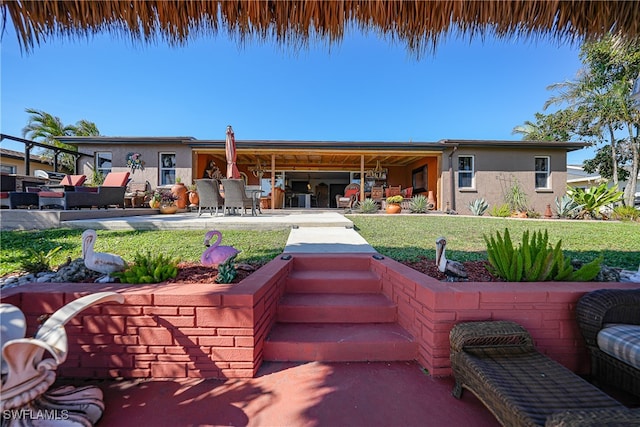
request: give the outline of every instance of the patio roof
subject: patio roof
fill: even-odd
[[[337,43],[350,28],[375,32],[406,45],[408,50],[418,55],[425,50],[434,49],[440,37],[449,34],[465,34],[471,37],[483,37],[491,33],[503,38],[515,36],[525,38],[551,37],[561,42],[572,42],[585,38],[595,38],[610,33],[625,39],[639,38],[640,32],[640,9],[635,1],[506,1],[496,0],[474,1],[284,1],[247,0],[235,1],[103,1],[99,2],[67,1],[6,1],[1,3],[3,19],[9,17],[15,27],[20,45],[27,51],[36,45],[55,37],[89,37],[97,33],[106,32],[147,43],[162,40],[174,45],[186,44],[190,38],[203,35],[215,36],[220,30],[242,41],[250,38],[275,42],[295,49],[317,39]]]

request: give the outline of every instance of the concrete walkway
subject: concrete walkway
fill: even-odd
[[[283,252],[288,253],[376,253],[375,249],[369,245],[365,239],[352,228],[338,227],[302,227],[292,229]]]

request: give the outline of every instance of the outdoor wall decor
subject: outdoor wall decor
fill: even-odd
[[[127,166],[131,168],[132,175],[135,171],[137,169],[143,170],[144,168],[144,162],[141,158],[141,154],[139,153],[135,153],[131,152],[127,154]]]

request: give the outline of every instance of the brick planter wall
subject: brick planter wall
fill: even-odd
[[[125,295],[125,304],[103,304],[92,307],[82,312],[67,324],[66,329],[69,339],[69,355],[65,363],[58,368],[59,375],[64,377],[103,378],[119,377],[130,378],[249,378],[254,376],[262,361],[262,344],[275,319],[276,305],[282,294],[291,263],[277,258],[237,285],[203,284],[192,285],[178,284],[130,285],[112,284],[34,284],[2,291],[2,301],[20,307],[26,316],[28,327],[27,336],[33,336],[37,322],[37,317],[44,313],[52,313],[67,303],[89,293],[104,291],[114,291]]]
[[[34,334],[38,315],[53,312],[67,303],[85,294],[103,291],[117,291],[125,296],[124,304],[102,304],[83,311],[66,326],[69,339],[69,358],[59,369],[60,376],[87,378],[185,378],[249,378],[254,376],[261,364],[264,341],[274,322],[277,304],[284,291],[286,278],[293,263],[277,258],[237,285],[211,285],[159,284],[152,285],[90,284],[36,284],[3,290],[1,301],[19,306],[27,317],[28,337]],[[372,270],[380,276],[384,293],[398,305],[398,322],[415,337],[419,344],[418,362],[434,376],[451,376],[449,357],[449,331],[457,322],[475,320],[514,320],[530,331],[539,350],[578,373],[588,373],[587,353],[575,319],[575,303],[584,293],[601,288],[635,288],[639,284],[550,282],[536,283],[447,283],[438,281],[390,259],[374,260],[369,253],[352,256],[369,258]]]
[[[489,283],[457,282],[442,282],[422,274],[391,259],[387,258],[379,261],[372,260],[372,269],[382,277],[384,293],[398,305],[399,323],[419,340],[419,363],[435,376],[451,376],[449,353],[449,332],[456,323],[467,321],[494,320],[511,320],[519,323],[529,330],[539,351],[577,373],[589,373],[588,354],[576,322],[575,307],[577,300],[584,294],[595,289],[608,288],[638,288],[638,283],[558,282],[536,282],[520,283],[498,282]]]

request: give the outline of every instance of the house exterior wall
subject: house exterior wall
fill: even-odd
[[[0,163],[4,166],[11,166],[15,167],[15,174],[20,175],[24,175],[26,171],[25,170],[24,153],[19,153],[22,154],[22,158],[16,158],[9,156],[2,155],[0,158]],[[34,170],[38,169],[48,171],[53,171],[53,166],[50,164],[41,162],[32,158],[30,162],[31,170],[31,174],[33,176]]]
[[[176,153],[176,177],[180,177],[186,185],[192,184],[192,165],[193,159],[190,147],[177,144],[158,145],[140,144],[135,145],[125,144],[81,144],[79,152],[93,155],[97,152],[112,152],[112,172],[130,172],[131,183],[139,183],[144,184],[147,180],[153,189],[160,186],[159,153]],[[84,155],[79,161],[78,172],[86,175],[91,180],[95,168],[94,159]],[[139,153],[145,168],[132,170],[127,164],[127,154],[132,153]]]
[[[520,149],[516,151],[506,148],[465,147],[454,151],[450,150],[443,155],[442,170],[442,209],[450,208],[461,214],[471,214],[468,204],[476,199],[483,198],[489,205],[489,209],[504,204],[504,196],[517,181],[528,197],[529,207],[542,214],[548,204],[555,207],[555,197],[561,197],[566,191],[566,151],[562,150],[544,149]],[[458,162],[460,156],[474,156],[474,186],[470,188],[458,188],[458,181],[459,175]],[[535,189],[535,157],[549,157],[550,171],[550,184],[548,189]],[[454,201],[451,196],[452,181],[450,171],[450,158],[453,163],[452,167],[453,175]]]

